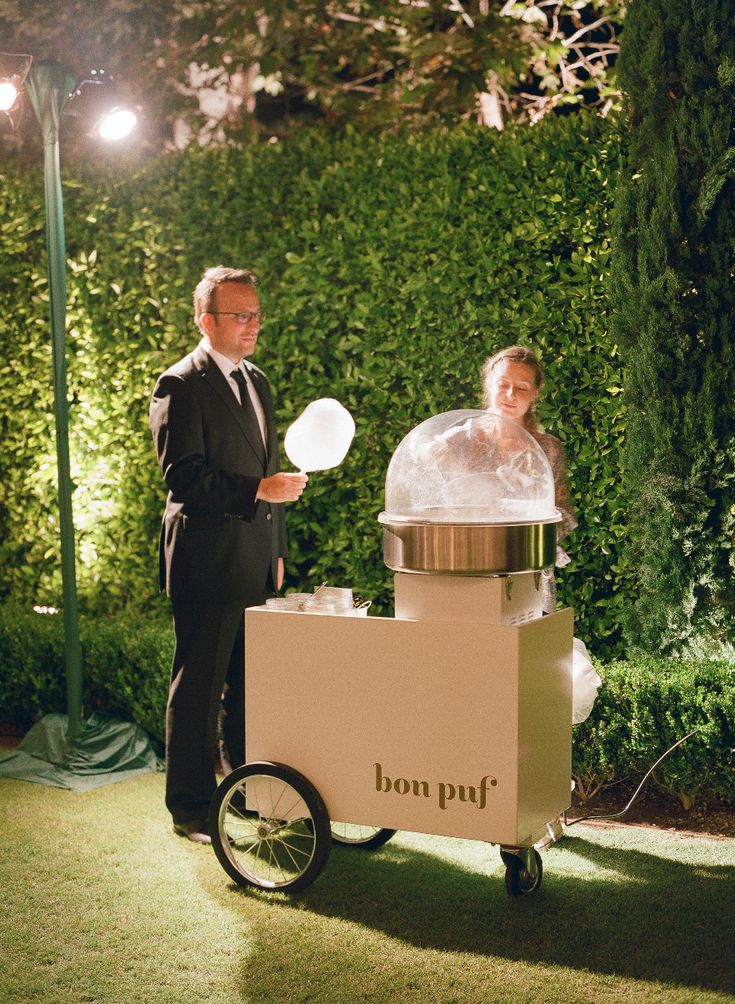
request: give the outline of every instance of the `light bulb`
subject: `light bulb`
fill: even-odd
[[[137,117],[134,112],[128,109],[116,108],[106,115],[99,123],[97,129],[98,135],[103,139],[112,141],[121,139],[127,136],[135,126],[137,121]]]
[[[18,96],[18,89],[10,80],[0,81],[0,111],[8,111],[12,108],[16,101]]]

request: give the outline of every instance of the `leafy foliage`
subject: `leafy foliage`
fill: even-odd
[[[545,428],[565,441],[580,526],[568,543],[574,562],[559,573],[561,600],[577,610],[578,632],[600,656],[618,652],[627,567],[620,553],[627,526],[621,492],[620,452],[624,430],[620,358],[605,326],[610,181],[617,167],[621,144],[608,124],[591,117],[545,121],[532,131],[496,133],[474,127],[450,136],[327,139],[312,135],[289,147],[195,150],[163,158],[135,176],[79,175],[66,184],[68,236],[70,430],[80,598],[88,611],[155,602],[158,531],[164,491],[147,432],[148,400],[157,375],[196,344],[189,297],[204,267],[221,261],[248,264],[261,278],[261,298],[269,317],[256,355],[274,387],[280,435],[313,398],[335,396],[354,414],[358,431],[343,466],[312,477],[302,502],[288,507],[290,537],[289,586],[312,587],[323,580],[350,585],[384,612],[391,610],[392,577],[383,564],[378,514],[383,506],[383,481],[390,457],[404,435],[433,413],[480,404],[479,370],[486,355],[518,340],[537,349],[547,369],[547,388],[540,412]],[[6,572],[1,591],[29,604],[59,606],[52,401],[47,326],[47,289],[40,252],[40,178],[7,173],[0,192],[4,217],[0,280],[5,366],[0,367],[5,449],[0,457],[0,552]]]
[[[735,298],[732,249],[735,236],[734,39],[730,4],[714,0],[695,5],[639,0],[631,9],[620,65],[632,117],[631,149],[620,191],[613,279],[614,333],[626,353],[626,402],[630,411],[626,456],[631,538],[625,555],[636,584],[626,622],[629,645],[643,651],[669,653],[690,651],[735,656],[732,646],[735,556],[735,415],[731,406],[735,390]]]
[[[79,79],[101,65],[144,111],[140,140],[152,151],[194,140],[201,144],[244,143],[263,137],[284,137],[306,126],[342,131],[347,127],[376,132],[454,125],[470,119],[501,127],[504,120],[535,120],[547,113],[591,104],[606,114],[617,100],[613,69],[627,0],[562,0],[491,3],[486,0],[429,0],[419,3],[354,0],[345,5],[326,0],[261,0],[258,4],[211,0],[97,0],[66,0],[49,18],[46,0],[7,0],[0,11],[0,35],[5,49],[63,61]],[[6,147],[22,150],[26,156],[40,144],[28,107],[12,112],[16,131],[5,130]],[[98,157],[80,125],[77,130],[66,129],[68,145],[86,157]]]
[[[563,112],[579,106],[594,107],[604,116],[619,103],[615,66],[619,49],[618,36],[624,21],[628,5],[627,0],[553,0],[549,3],[518,2],[507,0],[500,14],[520,21],[523,49],[532,55],[509,94],[504,96],[506,108],[517,119],[526,119],[534,122],[550,112]]]
[[[25,608],[2,604],[0,608],[0,720],[12,722],[24,728],[28,727],[46,713],[64,711],[66,704],[64,681],[64,639],[61,619],[30,612]]]
[[[641,778],[662,753],[690,732],[695,733],[667,756],[655,771],[653,777],[660,787],[677,796],[687,809],[703,794],[714,795],[728,802],[735,802],[735,665],[729,661],[644,658],[627,662],[614,662],[599,670],[604,680],[589,719],[574,729],[573,752],[573,772],[580,795],[589,797],[607,785],[625,780]]]
[[[154,736],[163,738],[163,721],[174,641],[166,618],[160,610],[143,616],[137,613],[120,612],[113,617],[82,617],[80,626],[83,660],[85,714],[97,709],[135,721]],[[0,607],[0,720],[12,722],[24,728],[29,727],[44,714],[65,711],[63,622],[61,616],[39,613],[9,603]]]

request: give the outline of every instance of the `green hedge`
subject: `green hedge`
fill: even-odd
[[[105,617],[82,616],[80,622],[85,715],[96,709],[137,723],[158,739],[163,739],[163,717],[167,696],[173,650],[173,637],[168,616],[163,609],[152,614],[124,611]],[[7,604],[0,606],[0,720],[27,729],[45,713],[66,712],[63,627],[62,616],[35,612]]]
[[[693,728],[699,731],[662,762],[653,779],[688,807],[698,798],[716,797],[735,804],[735,666],[725,662],[658,660],[649,659],[636,662],[614,662],[598,668],[604,680],[589,720],[573,729],[573,770],[578,792],[584,799],[610,784],[631,779],[639,780],[661,753]],[[81,618],[85,712],[98,709],[136,722],[161,740],[173,645],[171,627],[163,609],[146,614],[123,612],[103,618]],[[44,713],[65,711],[63,680],[63,623],[61,617],[30,612],[0,604],[0,719],[28,727]]]
[[[621,361],[606,328],[606,283],[609,259],[608,222],[621,145],[615,124],[583,114],[503,133],[477,128],[405,138],[319,137],[249,149],[190,150],[158,159],[136,173],[65,174],[69,294],[71,440],[80,596],[85,609],[101,612],[149,602],[156,590],[156,542],[164,492],[147,431],[148,400],[157,374],[196,344],[189,299],[204,266],[220,262],[250,265],[261,275],[261,298],[269,316],[256,357],[274,386],[280,435],[311,399],[336,396],[354,413],[358,436],[340,469],[313,476],[302,502],[288,507],[291,548],[288,585],[348,584],[386,613],[392,606],[392,577],[384,565],[378,515],[383,506],[383,480],[392,453],[405,434],[435,412],[479,406],[479,370],[486,355],[513,341],[537,348],[547,369],[548,389],[540,413],[547,429],[565,441],[580,526],[568,544],[573,561],[559,576],[561,601],[575,607],[579,633],[602,658],[621,654],[620,629],[627,570],[620,550],[626,534],[620,456],[624,430]],[[0,593],[27,604],[60,605],[51,381],[40,176],[7,173],[0,178],[0,299],[4,364],[0,364],[3,450],[0,456],[0,556],[5,570]]]
[[[633,662],[614,662],[599,670],[604,682],[589,718],[574,729],[573,771],[579,794],[585,799],[613,782],[640,779],[661,754],[689,732],[698,730],[662,762],[653,775],[660,787],[679,798],[685,808],[689,808],[700,795],[714,796],[735,803],[735,665],[730,661],[657,659],[644,658]]]

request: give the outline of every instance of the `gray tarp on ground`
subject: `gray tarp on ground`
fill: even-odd
[[[96,712],[82,721],[79,738],[73,742],[69,739],[67,715],[49,714],[31,728],[16,750],[0,759],[0,776],[79,791],[83,791],[130,778],[144,772],[163,770],[163,762],[154,749],[150,737],[136,724],[116,720]]]

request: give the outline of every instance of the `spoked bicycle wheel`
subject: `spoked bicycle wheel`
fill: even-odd
[[[330,824],[332,840],[338,844],[347,846],[360,847],[364,849],[375,849],[383,845],[394,836],[396,830],[367,825],[331,821]]]
[[[285,765],[266,762],[255,762],[239,768],[227,775],[216,790],[210,809],[210,830],[213,848],[222,867],[236,883],[265,889],[295,892],[302,890],[314,881],[325,865],[331,844],[329,819],[324,803],[314,786],[301,774]]]

